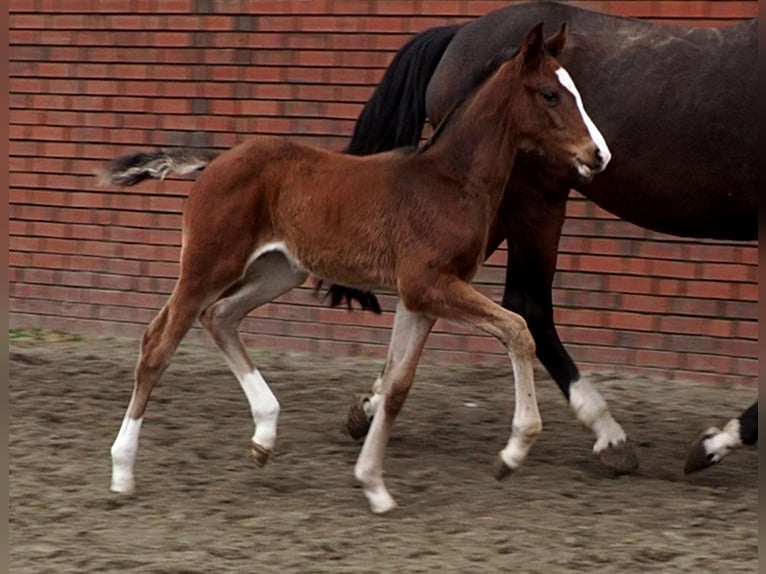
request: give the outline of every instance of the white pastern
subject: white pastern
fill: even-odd
[[[381,400],[382,385],[383,383],[382,375],[379,375],[371,388],[371,395],[363,403],[362,407],[366,416],[368,421],[372,419]]]
[[[381,442],[385,415],[381,413],[376,413],[372,420],[372,425],[366,437],[354,468],[354,476],[361,486],[373,513],[380,514],[386,513],[397,506],[395,501],[388,491],[384,483],[382,470],[383,446]],[[383,401],[378,401],[378,409],[383,409]]]
[[[721,432],[716,428],[709,429],[708,433],[713,436],[703,441],[705,451],[712,463],[718,463],[733,450],[742,446],[740,431],[740,423],[738,419],[732,419]]]
[[[135,488],[134,471],[134,465],[138,448],[138,441],[143,418],[133,419],[126,415],[116,438],[111,448],[112,466],[111,490],[115,492],[126,493],[132,492]]]
[[[583,119],[588,129],[590,135],[600,152],[603,162],[602,169],[605,169],[611,159],[611,153],[603,136],[592,120],[585,110],[581,96],[573,80],[567,71],[563,67],[555,71],[561,84],[573,94]]]
[[[531,436],[526,435],[515,428],[514,428],[511,436],[505,448],[500,453],[500,457],[509,468],[514,470],[520,467],[526,459],[528,454],[537,435]]]
[[[255,431],[253,437],[255,443],[269,450],[273,449],[276,441],[277,422],[280,409],[279,402],[258,370],[256,370],[244,377],[240,384],[248,400],[255,425]]]
[[[585,426],[593,431],[596,436],[596,440],[593,451],[597,454],[609,446],[621,443],[626,440],[626,434],[619,424],[613,419],[606,402],[597,389],[586,379],[581,379],[570,385],[570,404],[575,413],[578,420]]]

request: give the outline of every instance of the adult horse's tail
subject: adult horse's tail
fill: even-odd
[[[350,143],[344,151],[353,155],[368,155],[405,146],[413,146],[418,143],[426,120],[425,94],[428,84],[444,52],[460,25],[449,25],[431,28],[414,36],[398,51],[357,120]],[[337,285],[331,285],[325,296],[330,298],[330,305],[334,307],[345,302],[350,310],[354,300],[362,309],[380,313],[381,309],[376,296],[372,293]],[[316,289],[323,287],[320,281]]]
[[[444,52],[460,25],[449,25],[429,29],[414,36],[398,51],[357,120],[351,140],[345,151],[353,155],[367,155],[405,146],[412,146],[418,143],[426,118],[425,95],[428,84]]]

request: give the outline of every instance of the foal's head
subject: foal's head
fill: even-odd
[[[509,74],[508,79],[515,93],[511,99],[513,108],[513,121],[520,136],[520,150],[542,155],[550,164],[573,167],[581,178],[588,179],[605,168],[611,158],[611,154],[603,137],[586,112],[580,95],[570,75],[556,60],[564,46],[567,32],[565,24],[553,37],[544,42],[541,23],[529,31],[516,56],[506,63],[500,73]]]

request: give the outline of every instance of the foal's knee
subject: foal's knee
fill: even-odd
[[[503,341],[511,352],[515,355],[521,357],[530,356],[534,356],[536,352],[536,345],[531,332],[526,322],[521,316],[516,315],[507,320],[505,332],[507,340]]]

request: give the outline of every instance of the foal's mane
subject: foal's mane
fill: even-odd
[[[487,63],[477,76],[472,86],[454,102],[442,120],[428,139],[416,152],[421,153],[432,147],[447,127],[453,123],[459,109],[476,94],[488,79],[499,69],[502,64],[516,56],[519,52],[521,48],[516,47],[514,48],[508,48],[494,55]]]

